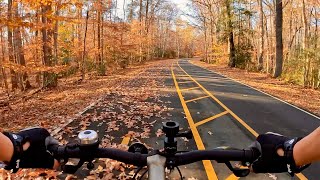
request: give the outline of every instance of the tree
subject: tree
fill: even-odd
[[[13,33],[13,42],[16,60],[17,64],[19,64],[25,67],[26,67],[26,64],[24,51],[22,42],[21,31],[20,27],[15,27]],[[29,82],[27,73],[26,72],[22,72],[18,74],[20,89],[24,91],[30,88],[31,88],[30,82]],[[19,12],[17,3],[14,7],[15,14],[15,18],[18,19],[19,17]]]
[[[276,59],[275,68],[274,72],[273,77],[277,78],[278,77],[282,74],[283,60],[283,41],[282,37],[283,25],[283,19],[282,0],[276,0],[276,10],[275,23],[276,41]]]
[[[83,81],[85,78],[85,64],[86,50],[86,46],[87,34],[88,24],[89,14],[89,10],[87,10],[86,16],[86,20],[85,29],[83,43],[83,50],[82,59],[81,74],[82,75],[81,78],[82,76],[81,80]],[[99,40],[100,42],[100,39]]]
[[[225,0],[226,11],[227,15],[227,28],[229,44],[229,64],[228,62],[229,67],[234,67],[236,66],[235,49],[233,27],[232,23],[231,6],[231,2],[229,0]]]
[[[308,30],[309,28],[307,16],[305,0],[302,0],[302,8],[303,24],[304,30],[303,41],[302,45],[303,44],[304,57],[305,61],[304,68],[304,86],[306,87],[310,85],[310,81],[309,78],[311,62],[308,56],[308,47],[309,43],[308,42],[309,30]]]
[[[263,0],[258,0],[259,2],[259,11],[260,27],[260,43],[259,41],[260,45],[259,50],[258,65],[258,69],[260,72],[263,68],[263,64],[264,48],[264,19],[263,4]]]
[[[5,70],[5,69],[6,68],[2,67],[2,63],[6,62],[5,61],[5,49],[4,45],[5,43],[3,39],[3,32],[1,27],[0,32],[0,36],[1,40],[0,38],[1,48],[2,56],[0,66],[2,78],[3,83],[6,91],[9,96],[9,88],[7,80],[7,76]]]
[[[52,3],[50,2],[45,2],[45,4],[42,4],[41,7],[42,18],[42,22],[45,26],[42,29],[43,52],[43,59],[44,65],[51,67],[55,65],[52,50],[51,41],[52,43],[53,29],[49,26],[52,22],[51,17],[47,17],[52,13]],[[43,77],[43,87],[56,87],[58,82],[57,80],[57,76],[55,73],[49,72],[44,72]]]
[[[58,64],[58,36],[59,32],[58,34],[59,28],[59,22],[58,17],[55,21],[54,30],[54,35],[53,33],[54,41],[54,63],[57,64]],[[57,0],[59,1],[56,3],[55,11],[55,15],[56,17],[60,16],[61,2],[61,0]]]
[[[10,61],[12,63],[16,63],[14,62],[13,45],[13,30],[12,25],[9,24],[13,21],[12,20],[12,7],[13,5],[12,0],[8,0],[8,25],[9,23],[7,30],[8,42],[9,62]],[[14,89],[18,88],[18,83],[16,75],[16,73],[11,67],[10,71],[11,75],[11,82],[12,90],[16,90]]]

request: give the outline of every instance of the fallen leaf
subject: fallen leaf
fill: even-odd
[[[156,136],[159,137],[165,134],[164,133],[162,130],[162,129],[158,129],[156,133]]]
[[[65,180],[73,180],[77,179],[77,176],[70,174],[66,176],[68,177],[65,178]]]

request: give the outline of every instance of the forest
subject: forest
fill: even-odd
[[[1,79],[1,86],[9,93],[14,92],[25,91],[31,88],[46,88],[58,86],[58,79],[65,77],[81,74],[79,81],[85,80],[85,74],[92,73],[99,75],[105,75],[112,72],[117,67],[124,68],[131,64],[143,63],[150,60],[162,58],[190,57],[194,50],[194,40],[195,28],[178,18],[177,9],[174,4],[164,0],[149,1],[124,1],[121,10],[117,1],[105,0],[94,1],[64,0],[55,1],[49,0],[10,0],[1,2],[0,7],[1,19],[1,53],[0,57]]]
[[[90,129],[96,131],[100,139],[94,142],[94,147],[128,149],[131,144],[140,142],[153,152],[161,152],[161,156],[167,156],[166,166],[174,167],[176,161],[172,155],[193,150],[206,150],[221,147],[247,148],[260,134],[267,132],[275,132],[288,137],[304,137],[319,127],[320,105],[320,0],[315,0],[0,0],[0,132],[12,132],[18,135],[23,129],[31,127],[42,127],[48,131],[40,149],[53,161],[59,153],[49,152],[46,144],[49,134],[61,144],[71,145],[71,153],[75,148],[79,148],[83,159],[90,160],[89,166],[81,167],[76,174],[63,173],[59,170],[22,169],[15,173],[3,169],[8,160],[0,158],[0,179],[116,179],[134,179],[135,174],[142,177],[149,171],[115,160],[97,157],[92,167],[91,160],[97,151],[87,152],[88,144],[82,146],[77,142],[72,145],[79,132]],[[196,164],[180,166],[183,174],[182,179],[236,179],[235,175],[225,167],[213,165],[211,159],[203,161],[204,166]],[[319,176],[318,163],[307,170],[292,177],[285,174],[255,174],[252,179],[262,178],[283,179],[315,179]],[[24,136],[18,150],[16,143],[13,149],[23,155],[22,150],[30,152],[37,148],[28,136]],[[173,132],[178,131],[173,141],[169,143],[163,125],[168,121]],[[180,168],[176,172],[164,170],[173,179],[180,178]],[[37,153],[31,152],[36,157],[27,157],[38,161],[43,160]],[[14,160],[9,163],[19,168],[20,159]],[[64,159],[60,161],[62,168],[68,160],[63,155]],[[175,144],[175,147],[165,147],[164,144]],[[172,121],[177,121],[181,126],[172,125]],[[249,169],[252,164],[245,163]],[[39,134],[33,134],[37,139]],[[192,135],[194,139],[187,139]]]
[[[0,5],[0,43],[1,47],[0,60],[0,77],[1,87],[7,95],[32,89],[40,89],[58,86],[58,79],[73,76],[79,76],[79,82],[85,80],[86,74],[107,75],[119,68],[125,68],[130,65],[144,63],[151,60],[167,58],[178,58],[201,57],[203,61],[210,63],[223,64],[233,67],[270,74],[272,77],[284,79],[289,82],[309,88],[317,89],[320,85],[319,20],[320,15],[319,2],[315,0],[283,0],[188,0],[185,9],[178,8],[177,3],[165,0],[26,0],[1,0]]]
[[[222,1],[210,0],[192,0],[193,15],[197,25],[201,30],[204,42],[203,54],[204,60],[209,63],[228,62],[229,67],[237,67],[253,71],[259,71],[267,73],[276,78],[280,77],[289,82],[309,88],[319,88],[320,66],[319,41],[319,10],[320,2],[316,0],[248,0],[226,0]]]

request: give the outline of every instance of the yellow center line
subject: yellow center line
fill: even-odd
[[[181,89],[181,91],[188,91],[198,89],[201,87],[193,87],[191,88]]]
[[[309,179],[302,174],[303,173],[297,173],[299,174],[294,174],[301,180],[307,180]]]
[[[199,133],[192,118],[191,114],[186,104],[179,87],[173,70],[173,65],[172,63],[171,71],[175,86],[179,97],[183,108],[190,128],[193,134],[196,145],[199,150],[204,150],[205,148]],[[218,180],[217,176],[215,172],[212,164],[211,161],[207,160],[204,160],[203,163],[208,179],[209,180]]]
[[[184,73],[189,76],[189,78],[193,80],[201,89],[213,99],[222,107],[229,113],[241,124],[250,132],[251,132],[256,138],[259,134],[254,130],[246,123],[232,111],[227,107],[219,100],[214,96],[198,82],[192,77],[183,69],[182,68],[179,64],[177,60],[177,64]]]
[[[197,126],[201,125],[213,120],[218,118],[224,115],[228,114],[228,111],[227,111],[220,113],[208,118],[194,124]]]
[[[178,84],[182,84],[191,83],[194,81],[186,81],[182,82],[178,82]]]
[[[213,99],[221,106],[227,111],[241,124],[252,134],[256,137],[258,137],[259,134],[254,130],[246,123],[239,117],[234,113],[219,100],[214,96],[198,82],[192,77],[180,66],[178,61],[177,60],[177,64],[184,73],[189,76],[190,80],[191,79]],[[295,174],[299,179],[303,180],[307,180],[309,178],[307,178],[301,173],[297,173],[299,174]]]
[[[189,77],[186,75],[176,75],[176,77]]]
[[[230,176],[225,179],[226,180],[236,180],[241,179],[233,174],[230,175]]]
[[[121,144],[126,145],[128,145],[130,141],[131,136],[126,135],[123,139],[121,143]]]
[[[210,97],[211,96],[204,96],[200,97],[192,99],[185,101],[187,103],[198,100]]]

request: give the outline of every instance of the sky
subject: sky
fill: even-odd
[[[187,12],[188,8],[187,9],[187,5],[189,1],[190,0],[172,0],[172,3],[173,1],[182,12]],[[181,18],[184,20],[188,20],[189,19],[180,13]]]
[[[176,5],[177,3],[178,8],[181,10],[186,10],[187,8],[187,2],[188,4],[189,0],[172,0],[172,3],[173,1]]]
[[[190,1],[188,0],[167,0],[170,1],[176,4],[178,8],[182,11],[185,11],[186,12],[188,8],[187,7],[187,3]],[[125,1],[121,0],[116,3],[118,3],[117,7],[118,5],[118,13],[119,17],[123,17],[123,4],[124,2]],[[181,17],[183,20],[187,20],[187,17],[184,17],[180,12]],[[126,0],[126,2],[131,2],[128,0]]]

